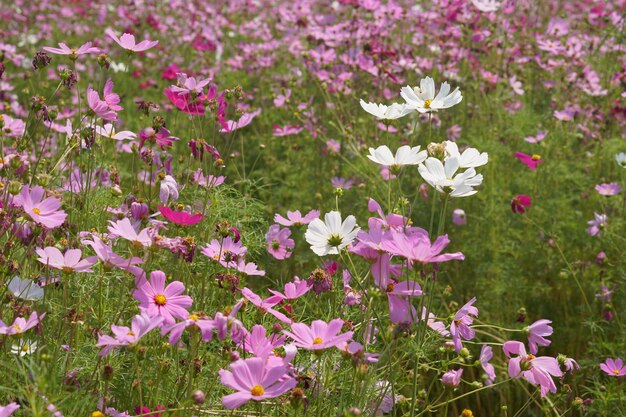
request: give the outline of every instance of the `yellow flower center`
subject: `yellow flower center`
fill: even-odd
[[[393,283],[389,283],[387,286],[386,291],[389,292],[390,292],[394,291],[395,285]]]
[[[464,409],[462,412],[461,417],[474,417],[473,412],[469,409]]]
[[[126,335],[131,336],[135,336],[135,333],[132,331],[130,331],[126,333],[128,334]]]
[[[323,343],[323,339],[319,337],[315,337],[317,338],[314,338],[313,343],[315,345],[321,344]]]
[[[68,266],[64,266],[62,269],[64,272],[69,273],[73,272],[75,270],[72,267]]]
[[[536,161],[541,159],[541,156],[537,154],[533,154],[531,158],[532,158],[533,161]]]
[[[21,348],[22,351],[24,352],[28,352],[30,347],[29,345],[24,344]]]
[[[165,296],[163,294],[159,294],[154,297],[154,301],[156,305],[160,306],[164,306],[165,305],[167,300]]]
[[[20,332],[21,334],[22,329],[21,328],[18,324],[13,324],[13,326],[19,334]]]
[[[91,413],[91,417],[105,417],[105,416],[101,411],[97,410],[98,411],[95,411]]]
[[[424,106],[426,109],[430,109],[431,107],[432,100],[425,100],[424,102]]]
[[[615,368],[612,372],[614,373],[612,374],[618,375],[620,372],[620,370],[616,369]]]
[[[256,385],[252,387],[251,391],[250,391],[253,396],[262,396],[264,393],[265,392],[263,387],[259,385]]]
[[[197,322],[199,320],[199,316],[195,314],[190,314],[188,317],[189,320],[194,320],[192,321]]]
[[[39,215],[40,213],[40,209],[38,208],[33,208],[33,210],[32,210],[34,214]]]

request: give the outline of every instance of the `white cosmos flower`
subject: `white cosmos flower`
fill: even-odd
[[[136,138],[136,134],[130,131],[124,131],[116,132],[112,124],[105,124],[104,127],[96,126],[95,129],[96,133],[101,136],[106,137],[117,140],[132,139]]]
[[[626,153],[619,153],[617,154],[616,154],[615,158],[617,162],[621,167],[626,168]]]
[[[397,167],[405,165],[417,165],[425,160],[428,156],[426,150],[420,152],[420,146],[412,147],[405,145],[397,149],[395,156],[393,155],[391,151],[385,144],[375,149],[373,148],[369,148],[370,154],[366,156],[372,161],[381,165],[392,167]]]
[[[486,13],[493,12],[497,11],[500,7],[501,5],[500,1],[496,0],[471,0],[472,4],[479,10]]]
[[[306,241],[311,245],[311,249],[319,256],[324,256],[330,254],[338,254],[340,250],[348,246],[355,239],[357,234],[360,229],[356,224],[356,220],[354,216],[350,214],[342,223],[341,214],[337,211],[331,211],[325,215],[324,221],[317,219],[313,220],[308,226],[305,236]]]
[[[414,111],[414,109],[410,108],[405,104],[393,103],[389,106],[383,104],[379,104],[370,102],[365,102],[362,98],[359,103],[365,111],[379,119],[387,119],[391,120],[400,118]]]
[[[480,152],[474,148],[468,148],[463,151],[463,153],[460,153],[456,142],[444,141],[445,147],[446,158],[457,157],[459,161],[459,168],[473,168],[485,165],[488,161],[488,154],[485,152]]]
[[[430,112],[451,107],[461,102],[462,96],[458,87],[450,94],[450,86],[447,82],[443,82],[439,92],[435,97],[435,85],[434,80],[430,77],[426,77],[420,81],[420,87],[414,87],[406,86],[401,89],[401,96],[406,102],[408,107],[422,113]]]
[[[37,349],[37,341],[23,340],[18,345],[14,344],[11,348],[11,352],[22,357],[34,353]]]
[[[39,300],[44,297],[44,290],[38,285],[29,279],[22,279],[18,276],[14,276],[8,284],[8,288],[11,293],[16,297],[24,300],[28,300],[32,301]]]
[[[450,157],[442,163],[438,158],[429,157],[424,163],[419,165],[418,170],[424,180],[440,192],[447,193],[452,197],[463,197],[472,195],[477,192],[473,187],[479,186],[482,182],[483,178],[482,174],[477,174],[474,168],[470,168],[463,172],[457,173],[460,166],[458,157]]]

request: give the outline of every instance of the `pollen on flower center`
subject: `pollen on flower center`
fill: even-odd
[[[541,156],[537,154],[533,154],[531,158],[532,158],[533,161],[536,161],[541,159]]]
[[[618,375],[620,372],[620,370],[616,369],[615,368],[612,372],[614,373],[612,374]]]
[[[21,333],[21,327],[17,324],[13,324],[13,327],[18,331],[16,332]]]
[[[264,388],[260,385],[256,385],[252,387],[251,391],[250,391],[253,396],[260,396],[264,394]]]
[[[317,338],[314,338],[313,343],[315,345],[321,344],[323,343],[323,339],[319,337],[315,337]]]
[[[133,331],[129,331],[128,333],[127,331],[127,336],[135,336],[135,333]]]
[[[334,234],[328,237],[327,241],[329,245],[335,247],[339,246],[342,242],[342,240],[341,236]]]
[[[392,292],[394,290],[395,286],[393,283],[390,283],[387,285],[386,292]]]
[[[196,314],[190,314],[188,317],[188,319],[193,321],[196,322],[199,320],[199,316]]]
[[[154,297],[154,302],[159,306],[163,306],[165,305],[167,300],[166,298],[163,294],[159,294]]]
[[[34,214],[39,215],[41,212],[39,208],[35,207],[36,208],[32,208],[34,209],[32,210]]]
[[[425,100],[424,103],[424,107],[428,109],[432,107],[431,106],[432,100]]]

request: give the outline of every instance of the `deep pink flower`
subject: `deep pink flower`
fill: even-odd
[[[287,218],[285,218],[279,214],[275,214],[274,219],[276,223],[289,227],[290,226],[307,225],[315,219],[319,218],[320,214],[320,210],[312,210],[308,212],[304,217],[299,210],[294,211],[287,211]]]
[[[519,152],[515,152],[515,157],[530,168],[531,170],[535,170],[537,168],[538,164],[543,162],[540,155],[537,154],[529,155]]]
[[[515,213],[524,214],[526,211],[525,207],[530,207],[531,205],[531,199],[529,196],[525,195],[518,195],[512,199],[511,202],[511,208],[514,214]]]
[[[136,344],[142,337],[155,328],[161,325],[163,321],[163,317],[158,316],[152,317],[144,312],[134,317],[131,323],[131,327],[120,326],[116,325],[111,325],[111,329],[115,337],[104,335],[99,335],[96,346],[102,348],[99,353],[99,356],[104,356],[110,353],[116,347],[132,345]]]
[[[478,300],[474,297],[457,311],[450,326],[450,332],[452,336],[456,352],[459,353],[462,347],[461,339],[469,340],[473,339],[475,335],[475,331],[470,327],[473,322],[474,318],[478,316],[478,309],[472,304]]]
[[[60,210],[60,201],[54,197],[49,197],[44,199],[45,191],[42,187],[38,186],[31,188],[27,185],[23,185],[20,194],[14,200],[14,204],[22,207],[24,211],[33,221],[50,229],[52,229],[62,225],[67,217],[66,211]]]
[[[531,354],[527,354],[523,343],[516,341],[506,341],[503,346],[503,350],[506,356],[510,358],[508,366],[508,373],[511,378],[518,378],[522,377],[532,384],[540,386],[541,396],[545,396],[549,392],[556,393],[557,389],[551,376],[561,377],[563,374],[559,366],[557,359],[550,357],[536,357]],[[518,355],[513,358],[512,355]]]
[[[461,369],[457,370],[450,370],[443,374],[441,380],[443,384],[452,387],[456,387],[460,384],[461,378],[463,371],[462,367]]]
[[[96,263],[98,258],[95,256],[91,256],[81,260],[82,251],[79,249],[69,249],[63,254],[55,247],[48,247],[44,248],[37,248],[36,252],[40,257],[38,261],[49,267],[61,270],[65,272],[92,272],[91,267]]]
[[[158,41],[154,41],[144,40],[138,43],[137,44],[134,35],[128,33],[124,33],[119,39],[112,29],[108,29],[104,32],[119,45],[123,48],[129,51],[136,52],[140,52],[145,51],[152,48],[158,44]]]
[[[256,357],[243,360],[238,360],[230,365],[231,371],[221,369],[219,372],[221,383],[237,391],[236,393],[227,395],[222,398],[222,405],[228,409],[236,409],[250,400],[259,401],[280,396],[297,385],[297,381],[288,374],[288,367],[283,365],[271,367],[267,365],[265,359]]]
[[[626,367],[623,362],[621,358],[611,359],[613,358],[606,358],[605,362],[600,365],[601,370],[607,374],[611,376],[617,377],[626,375]]]
[[[528,343],[530,350],[530,354],[536,354],[538,351],[538,346],[549,346],[551,343],[551,341],[544,338],[553,334],[553,328],[549,325],[552,321],[543,319],[535,322],[525,328],[525,330],[528,334]]]
[[[192,98],[190,94],[184,94],[182,95],[174,91],[170,88],[164,89],[164,93],[171,103],[175,105],[178,109],[187,114],[194,115],[203,115],[205,111],[204,107],[201,101],[197,98]]]
[[[164,127],[161,127],[157,132],[151,127],[149,127],[140,131],[138,137],[140,141],[140,148],[142,148],[146,142],[153,143],[160,147],[162,150],[173,145],[173,143],[179,140],[179,138],[172,136],[170,131]]]
[[[303,323],[295,323],[291,325],[291,331],[284,330],[283,333],[295,341],[296,346],[309,350],[323,350],[332,347],[342,348],[345,343],[352,338],[353,332],[351,331],[339,334],[342,329],[344,322],[342,319],[335,319],[327,323],[321,320],[315,320],[310,327]]]
[[[280,225],[274,224],[276,225],[271,225],[266,235],[267,251],[275,258],[280,260],[285,259],[290,257],[295,244],[293,239],[289,238],[291,231],[287,228],[281,228]]]
[[[200,213],[193,214],[193,215],[183,211],[175,211],[168,207],[164,206],[158,206],[160,213],[168,220],[176,224],[184,226],[193,225],[198,223],[202,221],[202,214]]]
[[[91,46],[93,42],[87,42],[81,46],[77,49],[68,47],[65,43],[59,43],[59,48],[51,47],[43,47],[42,49],[47,52],[55,54],[64,55],[69,55],[74,58],[76,58],[80,55],[87,54],[100,53],[100,49]]]
[[[139,301],[139,307],[148,313],[150,317],[159,316],[164,317],[164,324],[172,324],[175,322],[174,318],[185,319],[190,315],[187,310],[192,304],[192,298],[185,295],[181,295],[185,290],[185,286],[179,281],[174,281],[165,287],[166,275],[161,271],[154,271],[150,273],[150,280],[146,282],[139,288],[134,290],[133,295],[135,299]]]

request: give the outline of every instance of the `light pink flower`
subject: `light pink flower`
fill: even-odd
[[[284,294],[277,291],[270,289],[268,291],[277,296],[278,296],[282,299],[290,300],[294,300],[302,296],[308,292],[312,287],[307,280],[301,280],[297,277],[294,277],[294,281],[288,283],[284,285]]]
[[[152,48],[158,44],[158,41],[152,41],[146,40],[142,41],[137,44],[134,35],[128,33],[124,33],[119,39],[112,29],[108,29],[104,32],[119,45],[123,48],[129,51],[136,52],[142,52]]]
[[[198,314],[192,313],[183,321],[173,324],[166,325],[162,327],[162,335],[169,333],[169,344],[175,345],[181,337],[184,330],[189,327],[194,327],[200,330],[203,342],[207,342],[212,339],[213,331],[216,327],[214,321]]]
[[[38,186],[31,188],[27,185],[23,185],[20,194],[14,200],[15,205],[22,207],[24,211],[33,221],[50,229],[52,229],[62,225],[67,217],[66,211],[60,210],[60,201],[54,197],[49,197],[44,199],[45,191],[42,187]]]
[[[274,219],[275,222],[282,225],[287,227],[296,225],[306,225],[310,223],[315,219],[319,218],[320,214],[320,210],[312,210],[308,212],[304,217],[299,210],[294,211],[287,211],[287,218],[286,218],[279,214],[275,214]]]
[[[600,365],[601,370],[607,374],[611,376],[617,377],[626,375],[626,367],[623,362],[621,358],[611,359],[613,358],[606,358],[605,362]]]
[[[559,377],[564,376],[559,366],[557,359],[550,357],[536,357],[531,354],[527,354],[523,343],[516,341],[506,341],[503,346],[503,350],[506,356],[510,358],[508,366],[508,373],[511,378],[518,378],[522,377],[532,384],[540,386],[541,396],[545,396],[549,392],[556,393],[557,389],[555,384],[550,375]],[[518,355],[513,358],[512,355]]]
[[[128,259],[123,258],[117,254],[97,236],[93,236],[91,240],[83,240],[82,243],[91,246],[99,259],[108,267],[113,266],[121,269],[128,270],[137,265],[143,263],[143,259],[136,257],[132,257]]]
[[[282,260],[290,257],[295,244],[293,239],[289,238],[291,231],[287,228],[281,228],[280,225],[275,224],[270,226],[266,236],[267,251],[276,259]]]
[[[91,256],[81,260],[82,252],[80,249],[69,249],[63,254],[55,247],[48,247],[44,248],[37,248],[36,252],[40,257],[38,261],[49,267],[61,270],[65,272],[92,272],[91,267],[96,263],[98,258],[95,256]]]
[[[1,131],[5,136],[12,137],[20,137],[24,134],[25,130],[25,124],[22,120],[17,118],[12,118],[11,116],[4,114],[0,114],[0,120],[4,120],[4,125]]]
[[[288,368],[284,365],[269,367],[264,358],[259,358],[255,357],[244,360],[238,360],[230,365],[231,371],[221,369],[219,372],[221,383],[238,392],[227,395],[222,398],[222,405],[228,409],[236,409],[250,400],[259,401],[280,396],[297,385],[297,381],[292,377],[288,375]]]
[[[185,295],[181,295],[185,290],[185,286],[179,281],[174,281],[165,287],[166,275],[161,271],[154,271],[150,273],[150,280],[143,283],[140,288],[134,290],[133,293],[134,298],[139,301],[139,307],[152,317],[157,316],[164,317],[164,324],[173,324],[176,320],[173,318],[186,319],[189,315],[187,310],[192,304],[192,298]]]
[[[111,238],[122,238],[131,242],[135,248],[146,247],[150,247],[152,244],[152,239],[148,232],[148,228],[143,229],[138,234],[128,218],[124,218],[115,222],[109,221],[110,225],[108,228]]]
[[[443,384],[452,387],[456,387],[460,384],[463,371],[462,367],[461,369],[457,370],[450,370],[444,373],[442,376],[441,380]]]
[[[99,335],[96,346],[102,348],[99,353],[99,356],[104,356],[110,353],[115,347],[134,345],[144,336],[152,330],[162,324],[164,318],[159,316],[151,317],[145,312],[134,317],[131,323],[131,327],[111,325],[111,329],[115,337],[104,335]]]
[[[42,49],[47,52],[55,54],[64,55],[70,55],[76,57],[80,55],[87,54],[100,53],[100,49],[91,46],[93,42],[87,42],[81,46],[77,49],[68,47],[65,43],[59,43],[59,48],[51,47],[43,47]]]
[[[14,413],[21,406],[17,403],[15,402],[11,402],[13,403],[10,403],[5,406],[0,406],[0,417],[8,417]]]
[[[549,346],[551,343],[551,341],[544,338],[553,334],[553,328],[549,325],[552,321],[543,319],[535,322],[525,328],[525,330],[528,334],[528,343],[530,350],[530,354],[537,354],[538,350],[538,346]]]
[[[480,364],[488,378],[485,381],[485,385],[492,385],[496,378],[495,369],[493,365],[488,362],[493,358],[493,352],[491,346],[487,345],[483,345],[481,349],[479,360]]]
[[[339,334],[342,329],[344,322],[342,319],[335,319],[327,323],[321,320],[315,320],[310,327],[303,323],[295,323],[291,325],[291,331],[284,330],[283,333],[295,341],[296,346],[309,350],[323,350],[332,347],[342,348],[347,341],[351,340],[353,332],[351,331]]]
[[[28,319],[21,317],[17,317],[11,325],[7,325],[0,319],[0,334],[14,335],[23,333],[34,327],[41,322],[45,315],[45,313],[39,316],[37,312],[33,312]]]
[[[459,353],[462,347],[461,339],[469,340],[473,339],[475,335],[475,331],[470,327],[474,319],[472,316],[478,317],[478,309],[472,305],[477,299],[474,297],[457,311],[450,326],[450,332],[452,336],[456,352]]]

